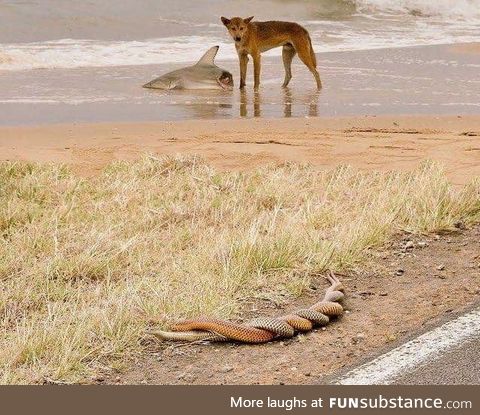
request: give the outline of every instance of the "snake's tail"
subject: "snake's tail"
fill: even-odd
[[[162,340],[181,341],[186,341],[190,342],[199,341],[213,341],[217,342],[229,340],[225,337],[208,331],[196,331],[174,332],[157,330],[148,333]]]

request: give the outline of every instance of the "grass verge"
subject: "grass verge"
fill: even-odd
[[[259,297],[299,295],[309,282],[310,275],[329,269],[345,270],[361,262],[374,249],[402,230],[419,233],[451,229],[458,220],[467,224],[480,220],[480,183],[478,179],[462,189],[452,189],[439,165],[427,163],[411,173],[363,173],[348,166],[324,173],[296,164],[275,165],[245,173],[216,171],[198,158],[169,157],[161,158],[145,157],[142,161],[113,163],[99,176],[87,179],[76,176],[65,166],[19,163],[0,163],[0,303],[2,335],[0,339],[0,383],[32,383],[49,381],[84,382],[99,371],[123,368],[128,358],[142,350],[141,340],[148,325],[163,326],[173,320],[202,314],[230,318],[240,311],[243,300]]]

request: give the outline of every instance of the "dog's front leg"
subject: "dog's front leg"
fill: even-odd
[[[255,91],[259,89],[260,81],[261,61],[261,57],[260,53],[257,53],[253,55],[254,69],[254,89]]]
[[[246,85],[246,78],[248,59],[249,61],[248,55],[244,53],[239,53],[240,71],[240,89],[243,89]]]

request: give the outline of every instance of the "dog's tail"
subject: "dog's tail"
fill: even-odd
[[[313,47],[310,35],[308,33],[308,38],[310,49],[310,53],[312,61],[315,67],[317,66],[317,62],[315,53]]]

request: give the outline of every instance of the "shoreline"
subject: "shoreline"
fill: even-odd
[[[9,126],[68,123],[173,121],[197,119],[308,118],[318,117],[405,114],[473,115],[480,114],[478,66],[479,43],[469,43],[324,53],[317,54],[318,67],[325,87],[318,93],[311,74],[297,58],[292,64],[293,78],[288,89],[281,88],[284,71],[280,57],[264,57],[263,62],[261,90],[253,94],[251,67],[247,79],[247,89],[240,92],[236,86],[232,92],[206,90],[188,91],[166,91],[146,90],[140,86],[161,74],[182,66],[173,64],[69,69],[50,69],[3,73],[0,77],[0,125]],[[232,72],[238,86],[238,63],[233,61],[226,62],[219,60],[217,65]]]
[[[169,122],[66,124],[30,127],[0,127],[0,161],[22,161],[67,163],[79,174],[87,176],[94,175],[113,160],[134,160],[146,154],[161,155],[198,155],[220,170],[245,170],[270,163],[294,162],[310,164],[319,169],[330,169],[343,164],[348,164],[361,169],[384,171],[390,170],[409,171],[428,159],[440,162],[445,168],[448,177],[454,185],[463,185],[480,176],[480,116],[397,116],[331,117],[303,119],[196,120]]]

